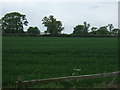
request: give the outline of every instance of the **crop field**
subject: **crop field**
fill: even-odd
[[[117,38],[109,37],[110,38],[100,37],[102,38],[96,37],[82,37],[78,38],[66,37],[3,37],[2,46],[2,61],[3,77],[2,75],[3,81],[3,87],[15,87],[15,81],[21,76],[22,80],[43,79],[61,77],[67,76],[78,75],[84,75],[91,74],[104,73],[117,71],[118,65],[117,66],[118,60],[118,42]],[[49,83],[46,85],[39,85],[35,87],[54,87],[52,88],[61,87],[94,87],[99,84],[103,83],[107,83],[111,81],[113,78],[99,78],[97,79],[89,79],[83,80],[75,81],[68,83],[69,82],[53,83]],[[79,72],[75,71],[75,69],[79,69]],[[79,83],[83,83],[81,84],[79,86]]]

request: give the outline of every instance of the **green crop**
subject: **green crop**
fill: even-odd
[[[116,38],[92,38],[85,37],[75,38],[69,37],[71,38],[63,37],[3,37],[2,44],[2,62],[3,62],[2,66],[3,80],[3,87],[15,87],[15,82],[18,78],[19,76],[22,77],[22,80],[30,80],[34,79],[53,78],[58,77],[71,76],[74,72],[75,74],[74,69],[80,69],[79,75],[83,75],[101,73],[105,73],[110,72],[117,71],[118,67],[118,39]],[[88,84],[95,81],[99,82],[99,80],[104,80],[102,79],[93,79],[93,81],[88,80]],[[82,86],[87,86],[87,80],[81,80],[86,84]],[[63,82],[61,85],[57,85],[63,87]]]

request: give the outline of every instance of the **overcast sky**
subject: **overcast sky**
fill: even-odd
[[[1,17],[5,15],[6,13],[13,12],[19,12],[26,15],[27,19],[29,22],[29,26],[28,26],[24,28],[26,29],[30,26],[37,26],[41,31],[45,31],[46,28],[42,25],[42,20],[44,16],[54,15],[53,16],[58,20],[62,21],[62,23],[65,28],[63,32],[64,33],[72,33],[74,27],[79,24],[83,24],[84,21],[88,22],[92,26],[98,26],[96,27],[104,26],[108,24],[112,24],[115,26],[113,27],[118,27],[118,3],[116,2],[18,2],[3,2],[5,3],[0,3],[2,8],[2,13]]]

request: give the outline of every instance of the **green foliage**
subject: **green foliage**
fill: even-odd
[[[84,35],[88,35],[88,30],[90,26],[91,25],[86,23],[88,22],[84,22]]]
[[[57,38],[49,37],[3,37],[3,43],[2,41],[3,46],[2,53],[2,71],[3,77],[2,75],[3,83],[3,87],[15,87],[15,81],[17,80],[18,76],[20,76],[24,79],[21,80],[26,80],[52,78],[60,77],[69,76],[73,73],[74,68],[78,69],[78,67],[81,71],[77,74],[82,75],[90,74],[103,73],[117,71],[118,67],[118,39],[116,38],[71,38],[55,37]],[[98,79],[89,79],[91,80],[85,79],[79,81],[82,83],[74,84],[78,86],[84,87],[93,86],[91,85],[102,83],[102,81],[106,82],[108,80],[100,78]],[[71,85],[63,83],[62,86],[65,85]],[[53,86],[48,86],[51,87]]]
[[[88,34],[95,36],[97,31],[97,27],[92,27],[91,30],[92,31]]]
[[[110,34],[110,32],[108,30],[106,26],[102,26],[104,27],[101,27],[97,30],[96,35],[101,36],[109,36]]]
[[[49,17],[44,17],[42,21],[43,21],[42,25],[43,23],[46,28],[47,26],[47,31],[46,29],[45,33],[50,33],[52,35],[57,35],[61,34],[61,31],[65,28],[61,26],[63,25],[62,24],[61,21],[57,21],[54,17],[55,16],[50,15]]]
[[[97,27],[93,27],[92,26],[91,31],[96,31],[97,29]]]
[[[10,12],[12,13],[7,13],[2,19],[2,28],[3,32],[8,33],[23,33],[24,32],[23,29],[23,25],[27,26],[28,22],[25,15],[21,14],[17,12]]]
[[[79,35],[77,36],[81,35],[84,35],[84,26],[82,25],[76,25],[78,26],[74,27],[73,35]]]
[[[84,25],[76,25],[78,26],[74,27],[74,30],[72,34],[74,35],[72,36],[88,36],[88,30],[90,26],[90,24],[88,24],[85,22],[84,21]]]
[[[114,27],[113,24],[108,24],[109,30],[111,33]]]
[[[24,25],[27,26],[28,22],[26,18],[26,15],[21,14],[17,12],[10,12],[12,13],[8,13],[5,15],[0,20],[0,28],[2,28],[2,32],[9,34],[9,33],[24,33],[23,28]],[[89,30],[90,24],[85,21],[83,24],[84,25],[76,25],[78,26],[74,27],[74,30],[72,34],[70,35],[72,36],[119,36],[120,34],[118,29],[116,28],[114,28],[113,24],[109,24],[106,26],[100,27],[98,30],[97,27],[93,27],[91,28],[91,32],[89,32]],[[46,37],[47,35],[50,36],[60,36],[62,31],[65,28],[62,26],[62,22],[55,19],[53,15],[51,15],[48,17],[45,16],[42,20],[42,24],[48,29],[45,31],[44,30]],[[31,27],[28,29],[28,33],[31,34],[39,34],[39,31],[37,27]],[[65,34],[68,36],[69,36],[69,35]],[[17,34],[15,35],[18,36]],[[27,34],[22,34],[25,35]]]
[[[112,35],[116,36],[120,36],[120,29],[114,28],[111,33],[112,33]]]
[[[29,27],[27,31],[27,33],[32,34],[40,34],[40,30],[36,27]]]

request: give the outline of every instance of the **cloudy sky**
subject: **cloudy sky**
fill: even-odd
[[[70,2],[66,1],[68,2],[1,2],[0,5],[2,9],[2,13],[1,13],[0,17],[4,16],[6,13],[13,12],[19,12],[26,15],[27,19],[29,22],[29,26],[28,26],[24,28],[26,29],[30,26],[37,26],[41,31],[45,31],[46,28],[42,25],[42,20],[44,16],[54,15],[53,16],[58,20],[62,21],[62,23],[65,28],[63,32],[64,33],[72,33],[74,27],[79,24],[83,24],[84,20],[85,21],[91,24],[91,26],[98,26],[96,27],[104,26],[108,24],[112,24],[115,26],[113,27],[118,27],[118,2]]]

